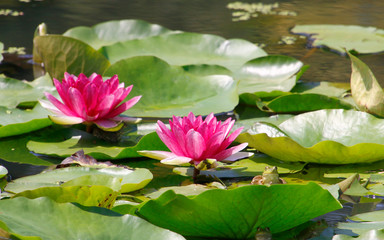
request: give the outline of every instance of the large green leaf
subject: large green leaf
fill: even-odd
[[[118,73],[120,81],[124,82],[128,85],[133,84],[134,86],[130,95],[134,96],[138,95],[142,95],[140,101],[133,107],[124,113],[132,116],[159,117],[170,117],[174,115],[182,116],[192,112],[197,115],[207,115],[212,112],[216,113],[230,111],[238,104],[238,99],[236,83],[231,77],[224,75],[197,76],[187,73],[183,68],[176,66],[172,66],[158,58],[150,56],[141,56],[122,60],[112,65],[105,73],[106,76],[111,76]]]
[[[343,54],[346,50],[348,51],[353,50],[362,53],[372,53],[384,51],[384,30],[373,27],[366,27],[350,25],[339,25],[316,24],[312,25],[296,25],[291,31],[297,34],[305,34],[310,36],[311,44],[315,47],[321,47],[326,46]]]
[[[256,125],[245,133],[240,134],[236,140],[240,142],[248,142],[249,146],[253,147],[262,152],[281,160],[293,162],[299,161],[310,162],[334,164],[365,163],[372,162],[384,159],[384,141],[382,137],[384,134],[384,121],[364,112],[349,110],[340,110],[323,110],[302,114],[289,119],[279,125],[278,128],[260,123]]]
[[[359,59],[351,54],[348,54],[351,60],[352,65],[351,84],[351,89],[353,98],[356,103],[361,110],[375,114],[380,116],[384,116],[384,92],[380,85],[377,81],[375,77],[369,67]]]
[[[267,92],[276,91],[276,90],[288,92],[296,85],[296,73],[300,70],[303,65],[303,63],[291,57],[285,56],[277,56],[268,56],[262,57],[249,61],[242,66],[240,70],[234,73],[234,78],[239,80],[239,93]]]
[[[5,223],[7,228],[10,233],[27,236],[37,236],[43,239],[55,239],[59,240],[76,239],[135,239],[140,240],[144,239],[163,240],[180,240],[185,238],[177,234],[155,226],[137,217],[130,215],[121,215],[107,209],[101,208],[87,208],[76,206],[70,203],[57,203],[47,198],[40,198],[32,200],[22,197],[13,199],[0,201],[0,210],[1,208],[0,221]]]
[[[138,136],[133,136],[132,141],[123,141],[117,145],[116,143],[107,142],[99,139],[94,136],[83,131],[72,129],[63,129],[58,131],[52,132],[42,136],[39,140],[29,141],[26,147],[31,151],[41,154],[59,157],[68,157],[80,150],[84,150],[84,153],[98,159],[119,159],[137,157],[142,157],[136,152],[140,150],[168,150],[168,149],[155,132],[146,135],[141,138]]]
[[[32,82],[26,82],[15,79],[4,77],[0,77],[0,106],[11,108],[15,108],[17,106],[21,103],[26,102],[35,102],[40,99],[44,96],[44,91],[52,91],[54,90],[53,86],[52,81],[48,75],[43,76],[37,79]]]
[[[63,35],[77,39],[84,42],[88,44],[95,49],[99,49],[100,47],[113,44],[119,42],[135,39],[141,39],[149,37],[168,33],[172,33],[172,31],[166,28],[156,24],[151,24],[147,22],[140,20],[116,20],[112,21],[109,21],[97,24],[91,27],[80,26],[67,30]]]
[[[272,233],[281,232],[303,223],[315,217],[337,209],[342,208],[340,204],[328,191],[323,189],[318,185],[314,183],[310,183],[306,185],[273,185],[269,187],[261,185],[256,185],[240,187],[232,190],[226,190],[218,189],[208,190],[194,197],[189,198],[183,195],[176,194],[172,191],[168,191],[163,194],[157,199],[148,201],[138,207],[137,214],[152,223],[179,233],[185,236],[206,237],[233,239],[242,239],[253,238],[260,227],[262,229],[269,228]]]
[[[71,186],[83,186],[94,185],[105,186],[120,192],[131,192],[142,188],[150,182],[153,177],[149,170],[145,169],[139,169],[133,170],[122,168],[100,168],[102,169],[83,167],[67,167],[45,172],[35,175],[19,178],[7,184],[6,191],[14,193],[19,193],[25,191],[44,187]],[[116,178],[117,179],[108,179],[104,176]]]
[[[136,56],[145,56],[150,55],[158,57],[164,60],[170,64],[179,66],[197,64],[207,64],[223,66],[233,71],[238,69],[249,60],[267,55],[263,50],[250,42],[239,39],[235,39],[227,40],[215,35],[192,33],[183,33],[161,35],[143,39],[126,41],[103,47],[100,50],[109,60],[112,64],[120,60]]]
[[[6,137],[26,133],[40,129],[51,125],[53,123],[49,120],[47,111],[38,104],[34,109],[30,110],[12,109],[8,109],[4,107],[0,107],[0,137]]]
[[[101,75],[110,64],[108,60],[101,54],[87,44],[76,39],[59,35],[45,35],[43,36],[36,36],[34,39],[34,46],[38,55],[42,60],[44,64],[45,70],[49,73],[51,77],[61,80],[64,76],[64,71],[76,75],[83,73],[88,76],[95,72]]]

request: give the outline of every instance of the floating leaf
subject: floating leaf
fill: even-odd
[[[303,63],[291,57],[285,56],[264,56],[247,62],[242,66],[240,70],[234,73],[234,78],[239,80],[239,93],[267,92],[276,91],[276,90],[288,92],[296,85],[296,75],[303,65]]]
[[[36,36],[34,39],[34,46],[36,50],[36,54],[42,59],[46,71],[54,78],[61,80],[64,76],[64,71],[76,75],[83,73],[88,76],[95,72],[102,74],[110,64],[108,60],[104,56],[88,45],[76,39],[71,38],[58,35],[45,35],[43,36]]]
[[[315,217],[337,209],[341,207],[340,203],[332,197],[330,193],[314,183],[310,183],[306,185],[273,185],[269,187],[260,185],[240,187],[232,190],[227,190],[215,189],[206,191],[192,198],[176,194],[172,191],[168,191],[163,194],[157,199],[148,201],[138,207],[137,214],[152,223],[179,233],[185,236],[204,237],[235,239],[242,239],[253,238],[260,227],[262,229],[269,228],[272,233],[281,232],[303,223]]]
[[[62,168],[51,171],[45,172],[35,175],[19,178],[7,184],[6,191],[14,193],[18,193],[29,190],[32,190],[43,187],[52,187],[59,186],[65,183],[67,184],[63,186],[74,186],[103,185],[120,192],[131,192],[142,188],[152,180],[152,175],[148,169],[140,169],[132,170],[121,168],[101,168],[101,169],[82,167],[69,167],[67,168]],[[105,176],[119,179],[120,189],[116,189],[116,181],[113,179],[106,181]],[[84,177],[90,175],[95,176],[94,178]],[[102,181],[97,179],[102,177]],[[71,180],[73,182],[66,183]],[[96,183],[98,184],[91,184]]]
[[[135,86],[132,90],[131,95],[142,95],[140,101],[132,108],[124,113],[131,116],[150,117],[170,117],[173,115],[184,116],[191,112],[197,115],[207,115],[212,112],[216,113],[230,111],[238,104],[238,97],[236,83],[231,77],[225,75],[197,76],[189,74],[180,67],[176,66],[172,66],[158,58],[150,56],[144,56],[125,59],[113,64],[105,73],[106,76],[111,76],[118,73],[120,80],[126,83],[126,85],[131,84]]]
[[[334,164],[367,163],[377,161],[384,159],[384,147],[381,136],[382,136],[384,127],[384,120],[375,117],[367,113],[350,110],[339,110],[323,110],[302,114],[291,118],[282,123],[272,131],[269,124],[267,132],[260,127],[252,129],[245,133],[240,134],[236,140],[240,142],[248,142],[249,146],[253,147],[262,152],[278,159],[291,162],[295,162],[299,161]]]
[[[312,24],[314,25],[297,25],[291,30],[293,33],[309,35],[310,39],[311,45],[315,47],[321,47],[326,46],[344,55],[346,49],[348,51],[353,50],[360,53],[374,53],[384,51],[384,30],[373,27],[367,27],[350,25]]]
[[[9,232],[23,236],[37,236],[43,239],[55,239],[59,240],[74,239],[135,239],[140,240],[144,239],[161,240],[180,240],[184,238],[176,233],[157,227],[140,218],[130,215],[121,215],[108,209],[95,207],[89,208],[82,207],[69,203],[57,203],[47,198],[40,198],[32,200],[22,197],[13,199],[0,201],[0,208],[1,210],[0,219],[6,226]],[[59,224],[60,222],[66,224]]]
[[[46,75],[37,79],[32,82],[26,82],[15,79],[4,77],[0,77],[0,106],[11,108],[15,108],[17,106],[21,103],[30,102],[37,102],[37,100],[43,98],[44,94],[44,91],[53,91],[53,87],[52,81],[49,76]]]
[[[241,39],[233,39],[227,40],[221,37],[215,35],[192,33],[183,32],[181,33],[161,35],[143,39],[126,41],[103,47],[100,50],[112,64],[120,60],[137,56],[155,56],[164,60],[169,64],[179,66],[197,64],[204,64],[217,65],[225,67],[232,71],[238,69],[249,60],[267,55],[263,50],[252,43]]]
[[[34,109],[30,110],[12,109],[8,109],[0,106],[0,138],[5,137],[17,135],[30,132],[52,125],[52,121],[48,119],[48,112],[38,104]]]
[[[169,150],[167,148],[155,132],[146,135],[141,138],[137,136],[130,141],[124,141],[117,145],[113,143],[104,141],[99,139],[94,136],[83,131],[72,129],[62,129],[62,130],[48,133],[41,137],[41,139],[28,142],[27,147],[30,151],[41,154],[59,157],[68,157],[79,150],[83,150],[85,154],[89,155],[97,159],[119,159],[135,157],[142,157],[136,152],[140,150]]]
[[[97,24],[91,27],[80,26],[67,30],[63,35],[77,39],[86,43],[95,49],[99,49],[100,47],[110,45],[119,42],[135,39],[141,39],[163,34],[169,33],[173,33],[173,31],[159,25],[155,24],[151,24],[147,22],[140,20],[115,20],[113,21],[109,21]]]

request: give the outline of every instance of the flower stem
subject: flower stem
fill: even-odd
[[[88,133],[92,133],[92,124],[86,124],[86,132]]]
[[[194,168],[193,177],[193,181],[196,185],[197,181],[197,177],[200,173],[200,170],[195,167]]]

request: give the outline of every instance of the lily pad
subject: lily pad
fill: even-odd
[[[158,58],[150,56],[141,56],[122,60],[112,65],[105,73],[106,76],[119,75],[119,79],[127,84],[134,84],[131,94],[132,96],[141,95],[143,96],[136,105],[123,113],[130,116],[151,117],[170,117],[173,115],[184,116],[191,112],[197,115],[207,115],[212,112],[216,113],[230,111],[238,104],[237,83],[231,77],[224,75],[196,76],[188,73],[180,67],[170,65],[164,61]]]
[[[86,43],[95,49],[99,49],[103,46],[111,45],[115,43],[135,39],[141,39],[168,33],[172,33],[174,32],[162,26],[155,24],[151,24],[145,21],[141,20],[116,20],[112,21],[109,21],[97,24],[91,27],[80,26],[67,30],[63,35],[77,39]]]
[[[52,125],[51,119],[49,120],[47,111],[38,104],[34,109],[30,110],[12,109],[8,109],[4,107],[0,107],[0,138],[22,134],[30,132]]]
[[[351,60],[352,67],[351,82],[351,89],[353,98],[356,103],[361,110],[375,114],[379,116],[384,116],[384,92],[380,85],[377,81],[375,77],[369,67],[359,59],[351,54],[348,54]]]
[[[239,93],[267,92],[276,91],[276,90],[288,92],[296,85],[296,75],[304,64],[292,57],[284,56],[277,56],[263,56],[245,63],[240,70],[234,73],[234,78],[239,80]]]
[[[45,69],[50,75],[52,77],[61,80],[64,76],[64,71],[76,75],[83,73],[88,76],[95,72],[100,74],[104,72],[106,68],[110,65],[109,61],[101,54],[85,43],[76,39],[59,35],[46,35],[42,36],[36,36],[34,39],[34,44],[35,54],[43,61]]]
[[[95,185],[106,186],[114,190],[121,192],[131,192],[142,188],[148,184],[152,179],[153,177],[149,170],[145,169],[139,169],[133,170],[121,168],[101,168],[101,169],[82,167],[70,167],[66,168],[62,168],[30,176],[19,178],[7,184],[6,191],[13,193],[18,193],[29,190],[32,190],[43,187],[72,186],[82,186]],[[116,178],[117,179],[108,179],[104,176]],[[101,178],[101,180],[97,179]]]
[[[323,189],[318,185],[314,183],[310,183],[306,185],[273,185],[269,187],[260,185],[245,186],[230,190],[215,189],[206,191],[194,197],[187,197],[183,195],[176,194],[171,190],[164,193],[157,199],[146,202],[138,206],[137,214],[152,223],[179,233],[185,236],[220,238],[231,239],[244,239],[253,238],[260,227],[262,229],[269,228],[272,233],[281,232],[303,223],[315,217],[337,209],[342,208],[340,204],[328,191]]]
[[[21,103],[30,102],[37,102],[37,100],[43,98],[44,94],[44,91],[52,91],[54,90],[51,78],[47,75],[44,76],[37,79],[32,82],[26,82],[15,79],[4,77],[0,77],[0,106],[11,108],[15,108],[17,106]]]
[[[108,209],[95,207],[89,208],[80,207],[70,203],[57,203],[47,198],[40,198],[32,200],[22,197],[13,199],[0,201],[0,207],[1,211],[0,220],[4,223],[11,234],[15,234],[23,236],[37,236],[43,239],[55,239],[59,240],[70,239],[130,239],[175,240],[185,239],[176,233],[157,227],[140,218],[130,215],[121,215]]]
[[[375,53],[384,51],[384,30],[373,27],[367,27],[351,25],[339,25],[316,24],[312,25],[296,25],[291,31],[296,34],[303,34],[308,35],[312,46],[317,47],[321,47],[325,46],[334,50],[341,54],[345,55],[345,50],[349,51],[353,50],[359,53]]]
[[[112,64],[120,60],[137,56],[147,56],[149,55],[158,57],[164,60],[171,65],[177,65],[179,66],[197,64],[202,64],[219,65],[227,68],[232,71],[239,69],[244,64],[250,60],[268,55],[263,50],[252,43],[241,39],[232,39],[228,40],[215,35],[192,33],[183,32],[181,33],[161,35],[143,39],[126,41],[103,47],[100,50]]]
[[[250,146],[264,153],[281,160],[292,162],[300,161],[333,164],[367,163],[378,161],[384,159],[384,143],[381,137],[384,129],[384,120],[375,117],[367,113],[351,110],[335,109],[337,110],[323,110],[302,114],[291,118],[282,123],[277,127],[271,124],[267,125],[261,123],[255,126],[247,132],[239,135],[236,141],[243,142],[248,142]]]
[[[80,150],[84,150],[84,153],[98,159],[120,159],[136,157],[142,157],[136,152],[140,150],[168,150],[168,149],[155,132],[146,135],[141,138],[139,136],[133,137],[132,141],[122,141],[119,145],[101,140],[92,135],[80,130],[72,129],[62,129],[62,130],[49,133],[38,140],[32,140],[27,143],[27,148],[35,153],[59,157],[68,157]],[[60,135],[61,139],[65,138],[65,140],[57,140]]]

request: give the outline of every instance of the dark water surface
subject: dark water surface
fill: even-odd
[[[48,0],[32,1],[27,3],[16,0],[0,0],[0,9],[10,9],[24,12],[24,16],[0,16],[0,41],[5,44],[5,49],[11,46],[26,47],[27,54],[32,52],[32,42],[34,30],[40,23],[44,22],[48,25],[49,33],[61,34],[70,28],[81,25],[91,26],[104,21],[126,19],[140,19],[162,25],[173,30],[180,30],[201,33],[215,34],[227,38],[242,38],[255,43],[263,43],[267,45],[264,49],[270,54],[280,54],[294,57],[311,66],[301,79],[305,81],[327,81],[348,82],[351,70],[349,60],[332,52],[319,49],[313,52],[308,51],[306,40],[300,39],[292,45],[283,45],[277,44],[282,36],[290,36],[289,30],[296,24],[338,24],[370,26],[384,29],[384,1],[350,0],[337,1],[333,0],[296,0],[274,1],[260,1],[265,4],[279,2],[279,11],[285,10],[296,12],[298,16],[260,15],[247,21],[232,21],[232,10],[226,8],[227,4],[234,1],[222,0],[67,0]],[[384,85],[384,54],[373,54],[360,56],[371,68],[380,82]],[[259,1],[245,1],[251,3]]]

